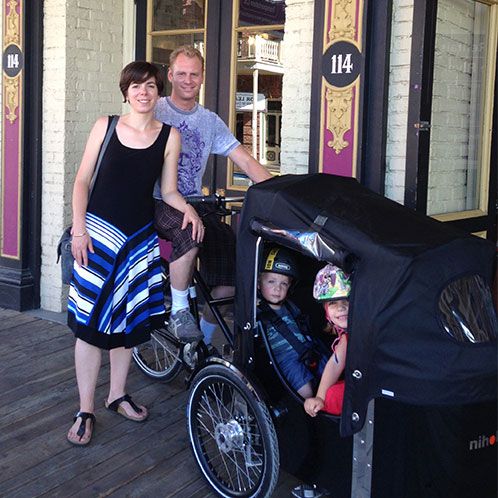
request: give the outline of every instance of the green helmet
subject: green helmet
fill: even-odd
[[[351,290],[351,284],[349,275],[343,272],[343,270],[332,264],[328,264],[320,270],[319,270],[316,276],[313,289],[313,297],[319,302],[324,302],[345,299],[349,297]]]
[[[296,260],[291,251],[281,246],[271,245],[263,250],[263,257],[260,268],[260,272],[270,272],[285,275],[295,279],[298,277],[298,273]]]

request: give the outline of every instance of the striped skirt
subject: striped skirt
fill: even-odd
[[[88,265],[80,267],[75,264],[69,292],[68,307],[68,324],[77,337],[104,350],[123,346],[129,348],[149,340],[151,329],[164,324],[164,302],[158,239],[152,222],[128,237],[115,227],[91,213],[87,213],[87,231],[91,237],[95,253],[88,253],[89,258]]]

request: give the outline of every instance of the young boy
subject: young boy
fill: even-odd
[[[348,299],[351,291],[351,285],[349,276],[336,266],[328,264],[317,273],[313,290],[313,296],[319,302],[323,303],[327,320],[337,332],[337,338],[332,345],[332,355],[329,359],[324,369],[316,396],[305,399],[304,410],[314,418],[321,409],[336,416],[341,414],[344,392],[344,380],[339,380],[345,366],[347,347],[347,334],[349,303]]]
[[[307,337],[309,330],[308,322],[297,306],[286,297],[293,281],[297,276],[297,265],[292,252],[281,246],[272,246],[265,250],[258,280],[258,287],[261,299],[258,304],[257,317],[265,329],[276,362],[285,377],[296,391],[304,398],[310,398],[313,394],[313,382],[317,380],[324,369],[327,359],[325,352],[317,351],[316,345]]]

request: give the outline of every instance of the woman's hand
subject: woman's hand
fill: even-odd
[[[87,232],[81,235],[73,231],[73,235],[71,245],[71,250],[72,254],[75,259],[76,263],[80,266],[87,266],[88,262],[88,251],[94,254],[94,250],[91,238]]]
[[[195,209],[191,205],[187,204],[187,207],[184,214],[182,226],[182,230],[186,229],[189,223],[192,223],[192,239],[200,243],[203,239],[205,231],[205,228],[202,222]]]
[[[318,397],[313,397],[305,400],[304,407],[306,413],[312,417],[316,417],[317,413],[324,408],[324,401],[322,398]]]

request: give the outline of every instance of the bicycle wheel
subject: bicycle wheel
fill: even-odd
[[[258,401],[245,383],[230,369],[221,365],[208,365],[199,372],[195,378],[190,392],[187,409],[187,424],[191,445],[197,462],[203,474],[217,493],[221,496],[229,498],[235,497],[246,498],[255,497],[262,498],[271,496],[277,481],[279,470],[279,454],[277,437],[271,417],[265,404]]]
[[[170,337],[167,332],[156,329],[151,332],[151,337],[150,341],[134,347],[133,358],[137,365],[145,374],[154,379],[166,382],[173,380],[178,374],[182,368],[181,349],[177,341]]]

